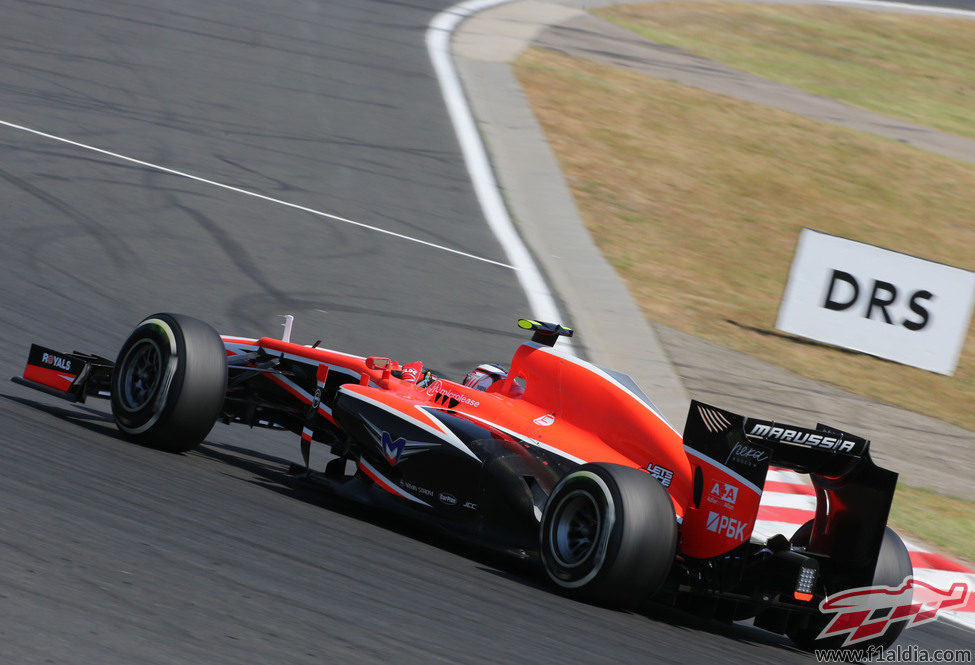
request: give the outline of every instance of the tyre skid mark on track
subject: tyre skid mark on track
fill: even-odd
[[[424,240],[344,217],[223,183],[185,172],[142,160],[4,120],[0,120],[0,126],[25,132],[37,136],[103,155],[121,161],[190,180],[286,207],[333,221],[347,224],[477,261],[507,269],[521,270],[516,266],[466,252],[454,248]]]
[[[0,168],[0,178],[59,212],[78,226],[89,236],[102,246],[106,254],[116,266],[124,266],[129,263],[129,257],[132,253],[131,249],[121,240],[114,235],[107,232],[102,224],[52,194],[33,184]]]

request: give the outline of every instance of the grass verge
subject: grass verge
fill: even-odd
[[[914,488],[898,484],[890,514],[890,523],[892,528],[916,535],[932,546],[965,561],[970,568],[975,565],[975,502],[944,496],[928,490]]]
[[[975,329],[970,331],[956,376],[946,377],[778,335],[772,328],[798,232],[803,225],[969,269],[975,268],[975,168],[872,137],[615,69],[530,50],[515,68],[571,184],[579,208],[600,247],[626,281],[649,318],[763,358],[801,374],[975,430]],[[975,137],[975,46],[972,21],[873,14],[837,8],[730,4],[686,1],[612,7],[595,12],[651,38],[812,92],[965,136]],[[975,503],[900,485],[891,512],[892,525],[972,565]]]
[[[620,273],[648,318],[759,357],[797,373],[878,400],[975,429],[975,328],[971,328],[955,376],[944,376],[776,333],[774,324],[800,228],[808,227],[967,269],[975,267],[975,167],[872,136],[613,68],[530,48],[514,67],[567,177],[580,212],[602,252]]]
[[[592,12],[652,39],[814,93],[963,136],[975,139],[975,21],[962,18],[920,17],[913,14],[877,13],[839,7],[774,5],[684,0],[612,6]]]

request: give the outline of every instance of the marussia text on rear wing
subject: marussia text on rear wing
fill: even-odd
[[[746,419],[745,424],[745,431],[748,436],[794,445],[827,450],[859,456],[869,443],[866,439],[856,437],[820,424],[815,431],[791,425],[780,425],[773,421],[767,421],[752,419]]]

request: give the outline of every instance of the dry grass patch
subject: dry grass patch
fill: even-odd
[[[601,249],[628,284],[648,318],[762,358],[813,379],[975,429],[975,328],[970,330],[956,376],[948,377],[773,334],[774,323],[800,228],[808,227],[968,269],[975,269],[975,168],[881,139],[625,71],[531,49],[518,60],[515,69],[569,181],[583,217]]]
[[[593,12],[650,38],[807,91],[975,139],[975,21],[968,19],[881,13],[836,7],[816,6],[788,6],[686,0],[614,6]]]
[[[975,564],[975,503],[951,497],[947,497],[928,490],[913,488],[898,484],[890,514],[890,523],[893,528],[914,534],[936,548],[962,559],[970,566]]]

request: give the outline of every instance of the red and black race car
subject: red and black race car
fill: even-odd
[[[537,559],[546,576],[567,594],[614,607],[634,608],[650,598],[731,621],[753,617],[757,626],[788,635],[804,649],[836,644],[818,637],[829,619],[817,609],[825,598],[851,588],[900,584],[913,572],[905,545],[886,523],[897,475],[872,463],[867,440],[820,424],[811,429],[742,416],[692,401],[682,437],[629,377],[561,352],[555,342],[572,331],[559,325],[525,320],[518,322],[533,338],[516,349],[508,369],[490,367],[463,383],[384,357],[352,355],[274,338],[253,339],[217,334],[207,323],[177,314],[155,314],[139,323],[113,361],[96,355],[57,352],[34,344],[19,383],[78,403],[92,397],[109,398],[116,425],[127,438],[173,452],[189,451],[203,441],[217,421],[289,431],[298,436],[305,465],[294,470],[351,499],[409,512],[482,544]],[[753,540],[752,533],[769,465],[810,474],[817,495],[816,517],[793,534]],[[311,442],[327,445],[333,457],[322,472],[307,469]],[[903,628],[903,621],[861,646],[890,645]]]

